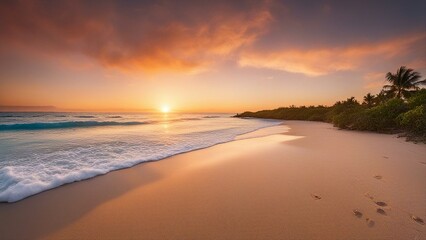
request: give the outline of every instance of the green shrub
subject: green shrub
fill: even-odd
[[[247,117],[268,118],[273,119],[294,120],[298,120],[321,121],[325,121],[326,115],[330,108],[329,107],[319,106],[313,107],[315,106],[307,107],[303,106],[298,108],[294,107],[285,107],[272,110],[266,110],[255,112],[245,112],[241,114],[236,115],[236,117]]]
[[[391,99],[382,104],[366,110],[358,116],[357,121],[354,126],[354,129],[363,130],[383,132],[386,132],[397,129],[399,125],[397,118],[399,115],[407,110],[407,107],[403,100],[399,99]]]
[[[413,109],[417,107],[417,106],[426,105],[426,89],[421,89],[423,90],[420,90],[412,96],[407,100],[407,103],[410,109]]]
[[[355,107],[352,107],[345,110],[337,114],[332,116],[332,121],[334,125],[335,126],[339,128],[348,129],[355,129],[357,128],[357,124],[359,121],[359,119],[362,115],[365,110],[363,107],[359,106]]]
[[[360,106],[359,102],[353,97],[351,97],[344,101],[339,101],[334,104],[332,108],[331,114],[333,115],[337,115],[341,113],[349,110],[353,108],[356,108]]]
[[[315,113],[311,115],[308,119],[310,121],[324,121],[326,120],[325,115],[326,114],[323,114]]]
[[[404,113],[400,114],[397,119],[398,120],[400,125],[406,130],[412,133],[414,133],[420,135],[426,135],[426,112],[425,107],[424,105],[420,105],[413,109]]]
[[[401,99],[393,98],[389,99],[383,92],[377,96],[377,100],[380,96],[384,96],[376,106],[369,108],[366,104],[362,105],[353,97],[349,98],[344,101],[338,101],[332,107],[320,106],[305,106],[297,107],[293,106],[280,108],[272,110],[266,110],[255,112],[245,112],[236,116],[241,117],[246,117],[267,118],[289,120],[302,120],[332,122],[337,127],[345,129],[359,130],[379,132],[392,132],[404,130],[412,136],[426,139],[426,89],[415,91],[405,102]]]
[[[351,97],[344,101],[339,101],[334,104],[331,111],[327,114],[327,119],[334,124],[334,126],[341,128],[350,129],[354,129],[355,123],[357,122],[360,115],[364,109],[354,97]]]

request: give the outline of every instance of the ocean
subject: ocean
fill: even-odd
[[[235,140],[237,136],[263,128],[280,124],[281,121],[270,120],[233,118],[228,114],[133,114],[111,113],[0,113],[0,202],[15,202],[27,197],[65,184],[90,178],[107,173],[114,170],[131,167],[143,162],[160,160],[170,156]]]

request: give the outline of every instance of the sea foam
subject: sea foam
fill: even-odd
[[[114,170],[131,167],[142,162],[159,160],[177,154],[207,147],[234,140],[236,136],[262,128],[279,124],[279,121],[273,121],[254,119],[249,120],[226,117],[204,118],[198,115],[194,115],[159,117],[127,115],[120,115],[122,122],[81,121],[17,123],[7,122],[11,127],[0,134],[0,202],[15,202],[27,197],[65,184],[90,178],[107,173]],[[57,117],[45,116],[50,121],[59,121]],[[98,116],[97,119],[108,119],[112,115]],[[77,119],[73,114],[67,115],[68,120]],[[72,127],[76,127],[72,131],[68,129]]]

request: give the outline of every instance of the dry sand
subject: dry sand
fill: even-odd
[[[426,239],[426,226],[420,223],[426,219],[426,145],[406,142],[396,136],[338,130],[324,123],[285,121],[291,129],[285,134],[276,134],[287,130],[285,126],[266,129],[243,136],[239,140],[205,149],[179,155],[160,161],[142,164],[132,168],[113,172],[106,175],[54,189],[13,204],[0,204],[0,239],[237,239]]]

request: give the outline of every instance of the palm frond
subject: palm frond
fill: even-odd
[[[426,85],[426,79],[418,81],[415,83],[418,85]]]
[[[383,88],[383,89],[387,90],[386,89],[390,90],[388,89],[392,89],[395,87],[392,85],[384,85]]]

